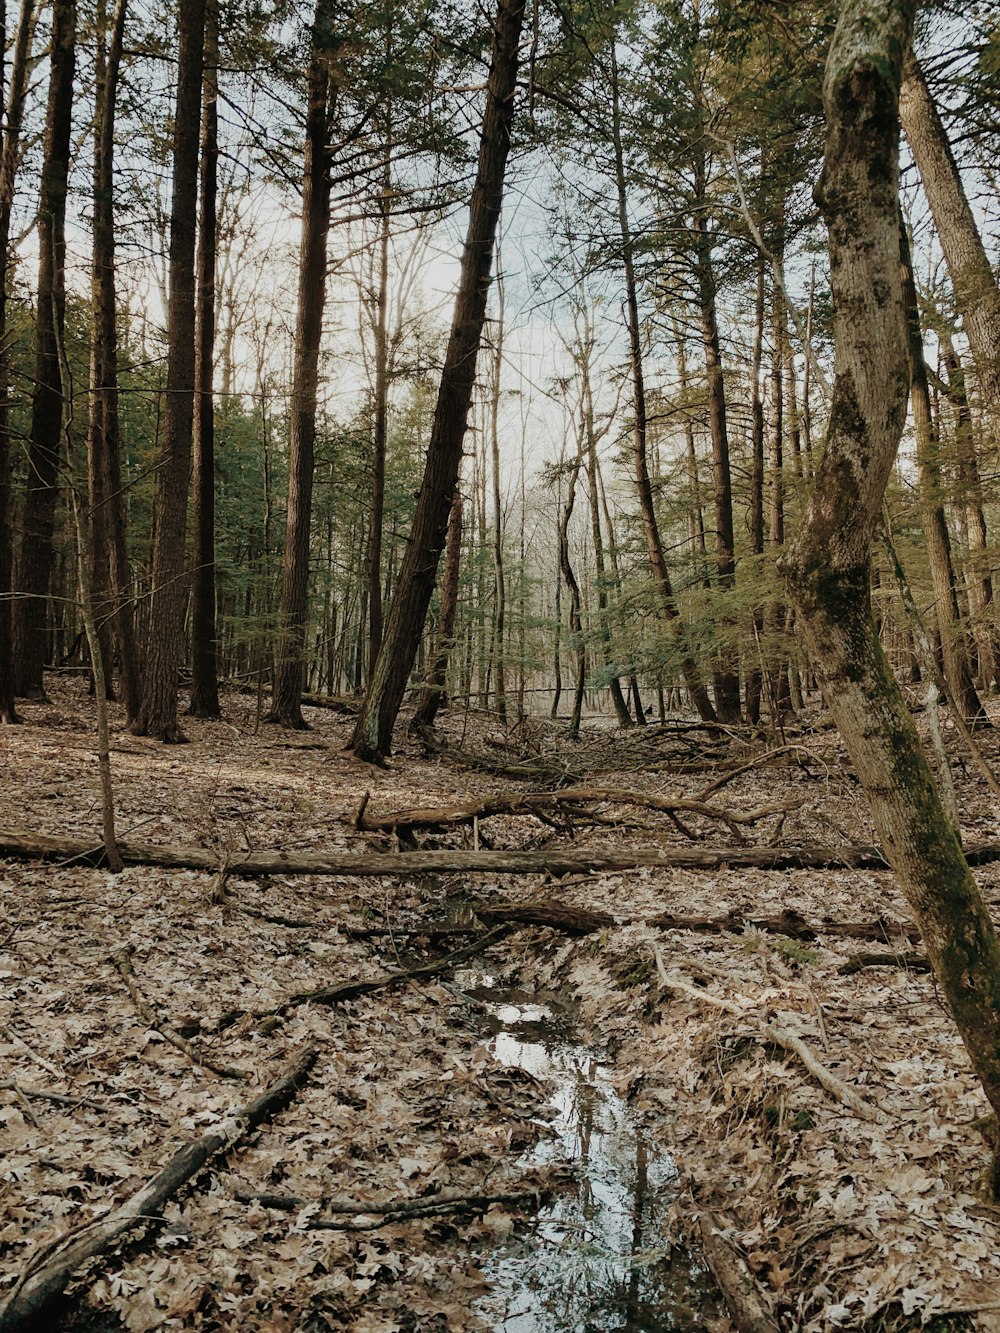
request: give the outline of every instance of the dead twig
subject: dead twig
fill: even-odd
[[[761,1019],[750,1009],[689,985],[682,980],[667,973],[659,948],[655,952],[657,970],[661,983],[665,988],[685,995],[699,1002],[722,1010],[754,1026],[771,1041],[796,1055],[807,1071],[828,1092],[861,1119],[874,1123],[886,1123],[888,1117],[880,1108],[864,1099],[822,1064],[809,1046],[795,1034]]]
[[[209,1070],[223,1078],[242,1080],[247,1077],[246,1072],[237,1068],[221,1065],[196,1047],[192,1042],[178,1033],[155,1012],[140,989],[131,965],[133,950],[131,946],[127,946],[111,955],[111,961],[120,974],[137,1010],[150,1027],[154,1029],[169,1043],[179,1050],[195,1065]]]

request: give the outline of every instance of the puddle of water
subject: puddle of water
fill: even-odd
[[[555,998],[498,988],[490,975],[471,971],[455,978],[465,992],[486,1006],[491,1054],[504,1066],[521,1068],[552,1084],[550,1133],[520,1159],[524,1166],[572,1162],[579,1182],[535,1215],[530,1231],[494,1251],[484,1265],[492,1291],[476,1305],[476,1313],[501,1333],[603,1333],[607,1331],[703,1333],[707,1318],[722,1314],[707,1273],[686,1254],[665,1247],[661,1223],[678,1176],[672,1158],[651,1152],[629,1107],[615,1092],[606,1067],[591,1051],[573,1040],[572,1014]]]

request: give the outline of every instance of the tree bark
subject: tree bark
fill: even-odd
[[[35,20],[35,0],[22,0],[12,46],[11,71],[3,110],[6,127],[0,149],[0,723],[12,724],[19,721],[15,705],[15,674],[12,603],[13,545],[9,392],[10,354],[7,337],[7,289],[10,264],[10,227],[15,177],[19,158],[20,136],[28,79],[28,70]],[[6,37],[6,6],[3,2],[0,12]]]
[[[764,552],[764,417],[760,378],[762,359],[765,282],[765,256],[760,254],[757,264],[754,334],[751,367],[751,488],[749,522],[751,555],[761,557]],[[746,721],[755,726],[760,722],[764,664],[760,658],[761,637],[765,622],[763,606],[755,605],[752,610],[752,624],[757,660],[747,673],[746,696]]]
[[[978,651],[980,679],[984,688],[1000,687],[1000,641],[993,617],[994,589],[988,550],[983,491],[976,451],[973,424],[965,383],[964,369],[949,333],[939,334],[948,378],[947,391],[955,416],[955,445],[960,492],[958,502],[963,531],[967,532],[968,564],[965,571],[973,620],[973,631]]]
[[[112,659],[106,650],[108,623],[113,630],[119,658],[121,690],[129,723],[136,717],[139,706],[139,670],[132,612],[126,533],[126,510],[121,471],[119,429],[115,226],[114,207],[114,144],[116,101],[128,0],[117,0],[108,39],[106,35],[106,8],[103,0],[99,4],[96,70],[90,390],[87,449],[92,541],[90,584],[107,677]]]
[[[49,84],[38,217],[39,254],[35,384],[32,402],[27,487],[22,527],[22,540],[14,582],[16,594],[13,617],[17,694],[44,699],[43,667],[46,655],[46,605],[54,559],[53,537],[63,430],[63,384],[59,350],[63,342],[65,318],[65,220],[69,165],[75,60],[76,0],[54,0]]]
[[[433,665],[420,696],[411,726],[432,726],[444,699],[448,661],[454,644],[454,630],[458,604],[462,535],[462,496],[456,488],[449,519],[445,566],[437,641]]]
[[[957,832],[946,816],[912,718],[873,631],[870,595],[870,547],[906,418],[909,383],[906,319],[899,265],[897,104],[901,66],[912,34],[914,0],[887,5],[868,0],[845,0],[828,58],[824,89],[827,124],[826,160],[817,195],[829,226],[836,374],[826,448],[802,524],[782,566],[830,708],[865,791],[884,850],[915,916],[940,986],[991,1106],[1000,1112],[1000,948],[985,905],[964,857]]]
[[[189,712],[191,716],[220,719],[216,633],[214,355],[216,319],[217,187],[219,147],[218,138],[219,18],[216,0],[206,0],[206,29],[202,95],[200,186],[200,220],[197,244],[196,305],[195,333],[196,353],[195,375],[196,397],[193,430],[193,489],[194,495],[191,630],[192,679]]]
[[[290,729],[306,729],[301,712],[301,697],[304,686],[304,650],[308,607],[309,555],[318,383],[318,365],[326,291],[326,249],[330,223],[331,159],[329,144],[333,102],[338,91],[331,74],[334,41],[332,29],[333,7],[330,0],[317,0],[311,42],[302,199],[302,231],[299,262],[298,307],[294,351],[286,531],[282,570],[281,625],[276,656],[272,704],[268,719]]]
[[[130,729],[138,735],[150,735],[170,744],[186,740],[177,721],[178,672],[183,658],[182,634],[187,587],[186,535],[195,393],[195,252],[200,121],[206,0],[189,0],[178,9],[178,78],[173,137],[173,186],[170,223],[169,268],[170,287],[167,314],[167,366],[163,440],[158,467],[148,629],[140,709]]]
[[[990,421],[993,447],[1000,445],[1000,291],[967,198],[946,133],[914,53],[909,51],[904,62],[899,104],[900,118],[919,172],[950,275],[956,305],[962,316],[982,395]]]
[[[500,0],[493,32],[492,53],[476,180],[471,201],[469,225],[462,259],[460,283],[413,525],[386,623],[383,642],[366,691],[351,745],[357,757],[381,763],[391,749],[392,733],[421,637],[434,585],[459,471],[485,316],[495,238],[502,200],[513,113],[519,39],[524,15],[524,0]]]

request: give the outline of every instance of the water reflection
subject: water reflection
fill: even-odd
[[[661,1223],[678,1175],[672,1158],[651,1153],[629,1108],[617,1094],[600,1059],[572,1039],[572,1016],[556,999],[497,990],[488,975],[469,976],[463,988],[487,1005],[491,1052],[501,1064],[525,1070],[553,1084],[551,1132],[521,1159],[525,1165],[574,1162],[579,1183],[537,1214],[530,1231],[495,1251],[484,1268],[493,1290],[475,1309],[491,1328],[506,1333],[604,1333],[607,1329],[644,1333],[705,1330],[707,1318],[720,1314],[705,1273],[686,1255],[665,1247]]]

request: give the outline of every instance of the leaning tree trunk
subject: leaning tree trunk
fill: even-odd
[[[216,287],[218,140],[218,13],[215,0],[207,0],[205,59],[203,75],[200,178],[201,188],[200,218],[197,253],[195,342],[196,346],[196,401],[193,428],[193,486],[194,496],[191,637],[192,682],[189,712],[192,716],[220,719],[216,631],[214,362]]]
[[[524,0],[500,0],[493,33],[492,55],[478,164],[452,328],[444,362],[424,473],[409,539],[385,625],[383,640],[362,704],[351,745],[358,757],[380,763],[391,750],[392,733],[418,648],[435,581],[460,465],[487,303],[494,243],[502,200],[513,113],[519,39],[524,15]]]
[[[54,527],[63,427],[63,391],[60,355],[65,318],[65,217],[69,167],[75,59],[76,0],[54,0],[50,73],[38,217],[39,254],[35,380],[28,451],[28,478],[20,548],[15,576],[14,635],[17,693],[33,697],[44,697],[43,669],[46,652],[46,602],[54,560]]]
[[[178,75],[173,144],[173,188],[171,206],[169,256],[170,287],[167,316],[167,365],[162,444],[158,467],[149,615],[140,709],[131,729],[136,734],[154,736],[169,744],[185,741],[177,719],[178,674],[183,655],[183,624],[187,590],[185,544],[194,411],[196,354],[194,337],[196,212],[205,18],[205,0],[189,0],[178,9]]]
[[[956,306],[961,313],[993,435],[993,446],[1000,444],[1000,291],[965,192],[945,130],[917,61],[910,50],[904,62],[899,105],[900,117],[922,181],[951,279]]]
[[[827,119],[826,163],[816,192],[828,224],[834,318],[836,376],[826,448],[800,529],[782,564],[826,698],[864,788],[882,844],[915,917],[939,983],[991,1105],[1000,1113],[1000,948],[985,905],[964,858],[958,834],[945,813],[912,718],[875,635],[870,600],[871,544],[906,418],[909,387],[906,322],[899,263],[897,102],[901,64],[911,35],[915,0],[888,5],[870,0],[845,0],[828,59],[823,95]]]
[[[5,130],[0,151],[0,722],[11,724],[19,721],[15,706],[15,681],[11,600],[13,563],[9,383],[9,349],[6,332],[7,286],[10,256],[9,236],[15,176],[19,158],[20,133],[28,79],[28,68],[35,16],[35,0],[22,0],[13,43],[10,78],[4,110]],[[0,2],[0,14],[6,34],[6,6]]]
[[[107,16],[103,0],[98,7],[98,40],[96,64],[90,396],[87,445],[92,544],[90,583],[106,672],[110,681],[110,656],[104,648],[107,638],[103,623],[110,621],[119,654],[121,691],[130,723],[136,716],[139,708],[139,674],[131,603],[126,534],[126,508],[121,476],[119,428],[115,235],[113,192],[115,109],[128,0],[117,0],[106,52],[104,31]]]
[[[286,530],[282,572],[281,622],[276,657],[270,720],[291,729],[306,729],[301,711],[308,598],[309,553],[317,405],[318,365],[326,291],[326,252],[330,218],[330,134],[332,102],[338,91],[331,78],[332,6],[329,0],[317,0],[309,70],[302,204],[302,230],[299,261],[298,306],[294,350]]]

